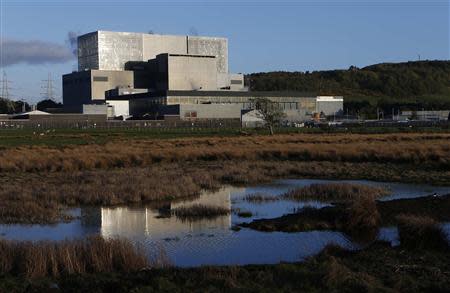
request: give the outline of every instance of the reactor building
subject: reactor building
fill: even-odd
[[[343,97],[318,97],[314,95],[295,92],[251,92],[245,87],[243,74],[229,73],[228,64],[228,42],[227,38],[196,36],[180,36],[122,32],[96,31],[78,37],[78,71],[63,75],[63,102],[65,111],[90,114],[107,113],[109,117],[152,119],[170,118],[181,119],[241,119],[242,115],[250,111],[253,98],[264,97],[279,104],[286,114],[286,120],[300,121],[319,113],[326,115],[341,114],[343,107]]]

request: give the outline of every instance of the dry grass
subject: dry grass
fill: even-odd
[[[432,250],[449,251],[450,245],[445,233],[439,225],[439,223],[430,217],[410,215],[403,214],[397,217],[398,223],[398,228],[401,245],[409,249]]]
[[[332,288],[338,292],[342,290],[346,292],[375,292],[380,291],[380,288],[383,288],[382,283],[374,277],[366,273],[354,271],[349,268],[344,264],[337,258],[330,255],[327,260],[323,263],[325,273],[324,276],[324,282],[328,288]]]
[[[383,181],[405,181],[418,183],[422,182],[448,185],[450,181],[450,134],[388,134],[376,135],[342,134],[323,135],[301,134],[266,136],[194,138],[163,140],[120,140],[101,145],[76,145],[59,148],[40,146],[0,149],[0,223],[55,223],[62,220],[71,220],[65,213],[68,207],[89,206],[133,205],[163,200],[171,200],[195,196],[203,189],[212,190],[219,188],[223,184],[254,184],[268,182],[277,178],[302,178],[369,179]],[[342,197],[348,196],[345,186],[334,190],[345,192]]]
[[[172,210],[171,209],[171,213],[177,217],[183,220],[195,220],[199,219],[208,218],[208,219],[226,215],[230,214],[230,210],[226,208],[218,206],[205,205],[201,204],[195,204],[195,205],[184,207],[179,207]]]
[[[301,201],[305,200],[332,201],[338,201],[355,200],[367,198],[371,198],[375,199],[387,195],[388,191],[379,187],[373,187],[361,184],[343,183],[326,183],[324,184],[313,184],[289,191],[283,195],[284,198]]]
[[[356,200],[349,202],[344,211],[344,220],[341,229],[351,236],[355,240],[361,242],[371,242],[377,238],[381,218],[378,211],[376,202],[373,197],[361,197]]]
[[[106,240],[100,237],[89,237],[82,240],[68,240],[60,242],[20,242],[0,240],[0,273],[26,277],[27,278],[37,278],[49,276],[56,277],[62,275],[107,272],[128,272],[135,271],[150,266],[147,256],[142,250],[135,247],[128,240],[120,239],[110,239]]]
[[[23,171],[27,172],[58,171],[71,171],[149,166],[155,163],[161,162],[243,160],[286,160],[309,161],[358,162],[411,163],[431,164],[440,169],[448,168],[450,164],[450,134],[434,134],[412,133],[410,134],[379,134],[373,135],[351,134],[333,134],[327,135],[305,134],[278,135],[271,137],[266,136],[193,138],[162,140],[139,140],[117,141],[111,142],[104,145],[89,145],[71,146],[57,149],[43,146],[22,147],[0,150],[0,171]]]
[[[355,179],[362,178],[383,181],[396,181],[449,183],[450,171],[409,169],[403,165],[396,165],[368,163],[301,162],[297,161],[224,161],[220,162],[202,162],[162,163],[143,168],[123,168],[107,170],[77,171],[79,172],[0,173],[0,223],[54,223],[68,218],[65,214],[66,209],[71,207],[86,206],[136,205],[160,201],[173,200],[196,196],[204,189],[213,190],[224,184],[255,184],[268,182],[277,178],[314,178]]]
[[[264,194],[259,193],[255,193],[253,194],[249,194],[244,197],[244,200],[248,202],[255,203],[262,203],[276,201],[280,199],[276,196],[272,196]]]

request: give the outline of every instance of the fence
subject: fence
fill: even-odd
[[[240,128],[242,123],[237,119],[206,120],[184,121],[179,120],[175,121],[159,120],[154,120],[148,121],[138,120],[118,121],[120,120],[100,121],[82,121],[60,120],[55,121],[49,120],[6,120],[0,121],[0,129],[29,129],[42,130],[63,128],[76,129],[159,129],[174,129],[178,128],[201,129],[211,129]]]

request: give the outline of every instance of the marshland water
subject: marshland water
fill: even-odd
[[[397,183],[378,182],[359,180],[341,180],[337,181],[300,179],[302,180],[279,180],[269,184],[247,187],[224,186],[219,191],[205,192],[192,200],[170,202],[156,206],[140,207],[114,207],[82,208],[71,211],[78,218],[72,222],[53,225],[0,225],[0,238],[19,240],[58,240],[80,238],[90,235],[100,235],[105,238],[114,237],[124,237],[151,251],[162,248],[174,265],[184,267],[207,265],[223,265],[268,264],[272,263],[298,261],[318,253],[327,245],[333,243],[349,249],[357,249],[361,246],[353,242],[343,233],[334,231],[316,231],[289,233],[279,232],[260,232],[248,228],[236,229],[239,224],[265,218],[274,218],[291,213],[306,206],[317,208],[328,206],[331,202],[310,201],[293,201],[280,196],[289,190],[314,184],[331,183],[353,183],[385,188],[389,193],[379,200],[390,200],[404,198],[411,198],[432,195],[438,196],[450,193],[450,187],[442,187]],[[174,210],[199,205],[219,207],[232,211],[228,214],[212,217],[182,218],[170,212]],[[397,228],[382,227],[377,238],[389,241],[394,245],[398,244]],[[248,195],[256,195],[267,199],[256,201],[248,200]],[[444,230],[450,235],[450,224],[443,223]]]

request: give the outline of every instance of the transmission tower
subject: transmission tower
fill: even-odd
[[[43,85],[40,87],[45,91],[41,93],[42,97],[47,99],[54,100],[54,95],[55,89],[53,85],[54,80],[52,78],[51,73],[48,73],[48,77],[46,80],[42,80]]]
[[[12,88],[10,87],[11,81],[9,81],[7,75],[5,71],[3,71],[3,74],[1,82],[1,95],[0,97],[6,100],[8,110],[10,110],[14,111],[15,106],[12,100],[11,101],[11,96],[10,91]]]
[[[2,87],[1,93],[1,97],[5,99],[10,99],[10,94],[9,94],[11,89],[9,85],[12,82],[8,80],[7,75],[5,71],[3,71],[3,76],[1,81]]]

